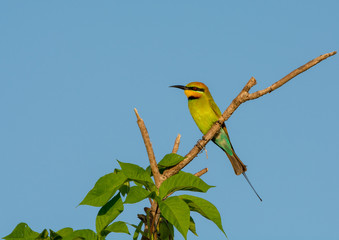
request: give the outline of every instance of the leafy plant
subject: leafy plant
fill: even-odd
[[[174,239],[174,227],[186,238],[189,230],[196,235],[195,225],[190,213],[194,211],[199,213],[206,218],[214,222],[220,229],[224,233],[221,222],[220,214],[213,204],[201,198],[188,195],[169,196],[172,194],[182,190],[196,192],[206,192],[212,187],[196,176],[182,171],[164,181],[159,189],[157,189],[149,171],[147,171],[139,166],[134,164],[121,162],[119,160],[120,169],[116,169],[112,172],[100,178],[79,205],[88,205],[96,207],[101,207],[98,212],[96,219],[96,233],[88,229],[75,231],[70,228],[62,229],[56,232],[50,230],[50,237],[46,229],[40,234],[31,230],[26,223],[19,223],[11,234],[3,238],[7,240],[32,239],[52,239],[56,240],[63,239],[105,239],[108,234],[116,232],[130,234],[129,227],[134,229],[133,239],[137,239],[140,234],[145,239]],[[114,221],[118,216],[123,213],[125,206],[129,204],[134,204],[148,198],[152,202],[156,202],[159,207],[159,216],[156,220],[147,207],[145,214],[139,214],[140,222],[136,225],[121,221]],[[165,156],[162,161],[164,169],[171,167],[184,157],[177,154],[172,153]],[[157,236],[153,237],[156,231]],[[153,227],[154,223],[154,230],[150,231]]]

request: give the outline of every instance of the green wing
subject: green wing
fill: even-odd
[[[229,154],[232,155],[231,151],[234,152],[234,149],[230,141],[229,135],[226,126],[224,122],[222,125],[222,129],[223,129],[226,135],[227,141],[226,139],[227,143],[226,146],[220,146],[221,148],[225,147],[224,148],[225,151],[229,151]],[[213,98],[210,98],[209,101],[209,103],[214,112],[217,116],[218,118],[222,115],[220,110],[216,103],[214,102]],[[216,143],[218,145],[219,145],[217,140]],[[229,145],[231,150],[227,150],[229,149]]]
[[[220,115],[221,117],[221,112],[219,108],[214,101],[213,98],[209,98],[209,103],[212,109],[219,119]]]

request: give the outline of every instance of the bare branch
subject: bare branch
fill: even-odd
[[[322,55],[310,61],[304,65],[296,69],[290,73],[280,80],[275,83],[269,87],[265,89],[249,94],[249,100],[252,100],[260,97],[266,94],[271,92],[280,87],[296,76],[307,70],[317,64],[329,57],[334,55],[338,52],[334,51],[333,52],[325,54]]]
[[[312,67],[327,58],[336,54],[336,51],[319,56],[302,66],[296,69],[290,73],[280,80],[273,84],[269,87],[263,90],[258,91],[254,93],[250,94],[249,91],[256,83],[256,81],[254,77],[251,78],[242,90],[234,100],[230,104],[222,115],[218,120],[202,138],[197,143],[185,157],[185,159],[175,166],[170,169],[166,170],[163,174],[164,177],[167,178],[176,174],[195,158],[198,154],[214,136],[220,129],[223,123],[229,119],[229,118],[240,105],[246,101],[255,99],[275,90],[296,76]]]
[[[199,177],[206,173],[207,171],[208,173],[208,168],[205,168],[200,171],[194,174],[195,176]]]
[[[143,120],[140,117],[138,113],[136,108],[134,108],[135,113],[137,118],[137,122],[141,132],[147,152],[151,168],[157,188],[159,188],[161,183],[161,175],[158,168],[154,153],[150,139],[149,135]]]
[[[178,134],[175,140],[175,142],[173,148],[172,153],[177,153],[180,143],[181,136],[182,135]]]

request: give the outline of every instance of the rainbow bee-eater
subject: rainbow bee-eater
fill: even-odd
[[[200,82],[191,82],[185,86],[179,85],[169,86],[184,90],[184,92],[188,99],[188,107],[193,118],[196,124],[202,133],[206,134],[213,124],[220,118],[221,114],[220,110],[214,101],[212,96],[207,86]],[[228,157],[233,167],[235,174],[238,175],[243,174],[243,175],[260,200],[262,200],[257,193],[250,182],[245,173],[247,170],[246,166],[239,158],[236,154],[232,145],[226,128],[225,123],[223,123],[219,133],[215,135],[212,141],[224,151]]]

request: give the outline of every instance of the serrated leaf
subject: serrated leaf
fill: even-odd
[[[79,205],[88,205],[98,207],[102,206],[108,202],[115,193],[127,179],[126,177],[123,173],[120,172],[116,173],[110,173],[100,178],[96,183],[92,190],[91,189],[83,200]]]
[[[170,193],[180,190],[184,190],[200,192],[206,192],[206,191],[213,186],[211,186],[207,184],[202,180],[198,177],[193,175],[193,174],[183,172],[179,172],[179,173],[165,180],[161,185],[159,189],[159,194],[160,198],[164,198],[166,196]]]
[[[199,214],[215,223],[218,227],[225,235],[227,238],[227,236],[223,229],[220,214],[216,207],[213,204],[206,200],[199,197],[188,195],[180,195],[178,197],[185,201],[189,207],[190,211],[194,211],[199,213]]]
[[[196,228],[195,223],[192,217],[190,217],[190,222],[189,229],[194,235],[198,236],[198,234],[196,232]]]
[[[96,229],[97,233],[105,237],[105,233],[102,232],[108,224],[109,225],[124,209],[120,194],[118,193],[117,195],[108,202],[100,209],[96,218]]]
[[[122,221],[118,221],[116,222],[115,222],[105,228],[105,230],[112,232],[123,233],[129,234],[130,235],[128,228],[126,223]]]
[[[122,169],[122,173],[130,180],[140,183],[144,185],[148,188],[154,190],[155,190],[155,186],[152,179],[146,171],[146,170],[139,166],[134,164],[128,163],[126,163],[118,161]]]
[[[25,223],[19,223],[11,233],[3,238],[3,239],[8,240],[33,240],[39,236],[39,233],[38,233],[34,231]]]
[[[131,187],[127,196],[124,203],[127,204],[127,203],[130,204],[139,202],[148,197],[148,196],[152,193],[143,188],[138,186],[134,186],[132,187]]]
[[[158,167],[160,171],[161,170],[171,167],[172,167],[176,165],[184,159],[184,157],[180,155],[173,153],[169,153],[171,154],[166,154],[162,160],[158,163]]]
[[[89,229],[83,229],[81,230],[77,230],[63,238],[62,240],[97,240],[97,236],[95,232]]]
[[[187,233],[189,228],[190,220],[190,211],[187,205],[181,198],[174,196],[175,197],[170,197],[168,198],[164,201],[160,201],[158,202],[161,214],[165,219],[176,227],[178,231],[182,234],[185,239],[187,239]]]

